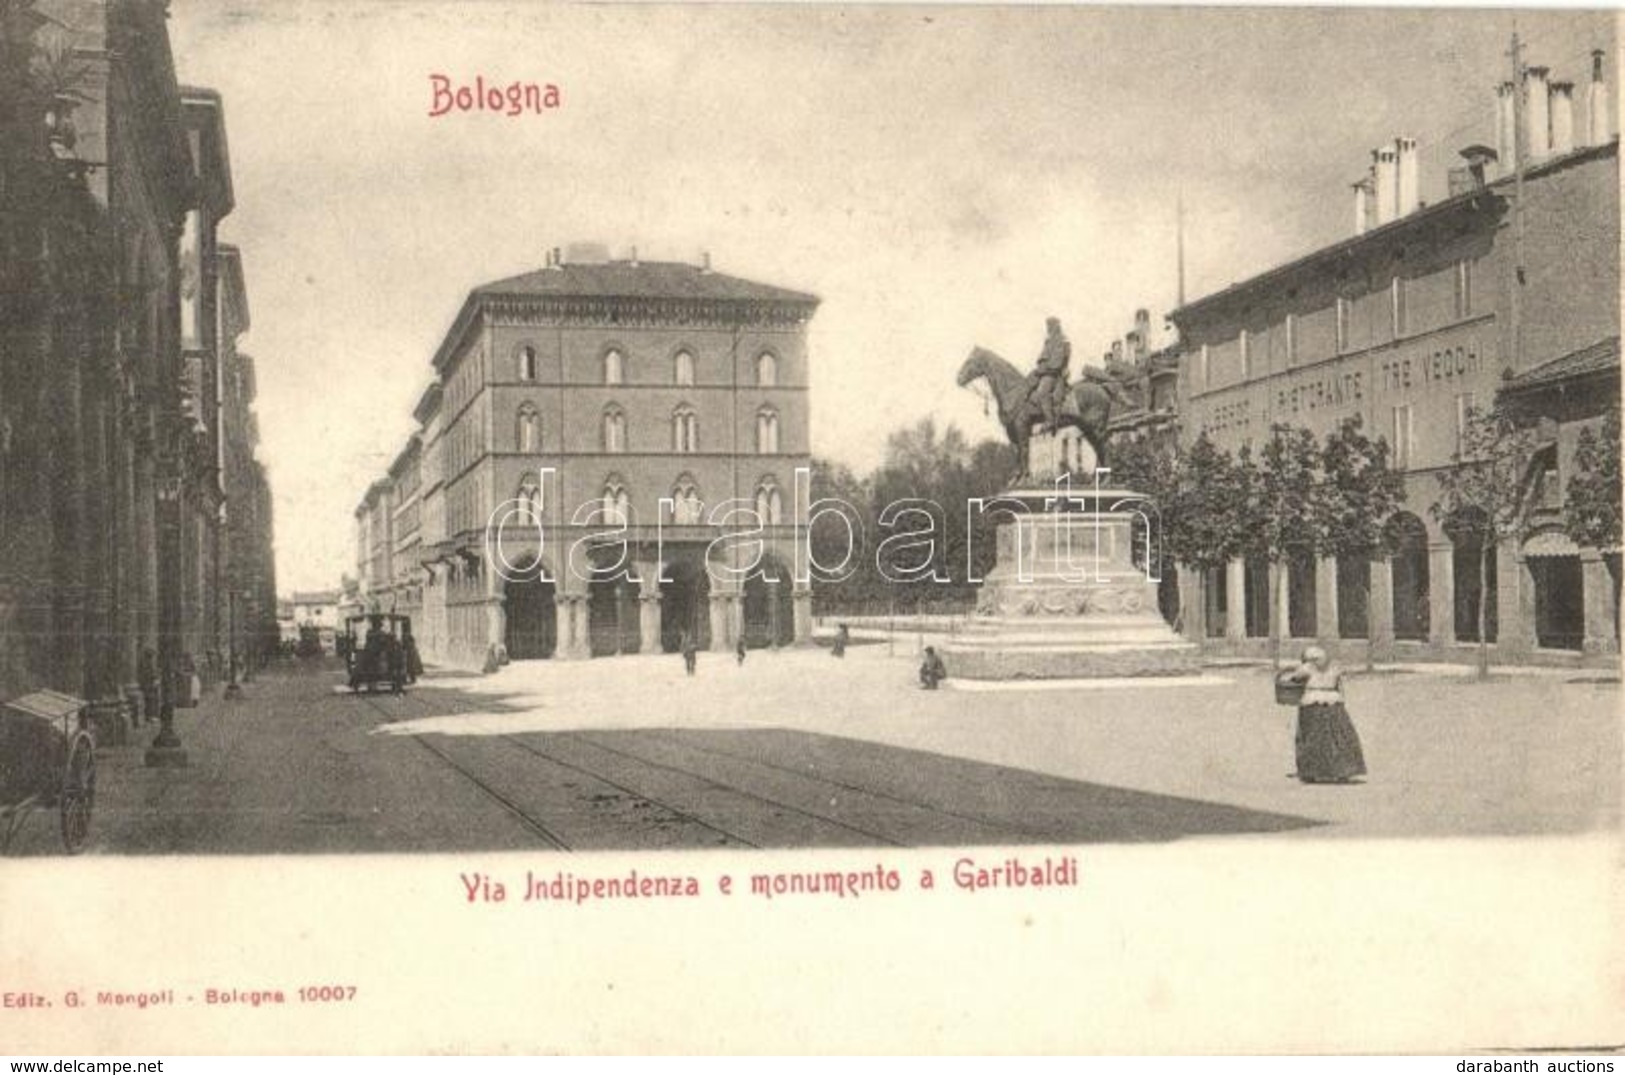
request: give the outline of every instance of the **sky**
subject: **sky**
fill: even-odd
[[[1594,46],[1617,56],[1614,16],[1587,12],[911,6],[539,4],[467,0],[173,0],[169,28],[180,80],[222,92],[237,205],[219,235],[242,250],[253,327],[238,342],[258,363],[260,450],[273,486],[279,590],[329,588],[354,567],[353,509],[413,432],[412,407],[432,376],[431,357],[471,287],[543,266],[548,248],[589,240],[648,259],[697,262],[708,251],[716,270],[821,296],[809,331],[813,452],[865,470],[878,462],[890,431],[929,414],[978,438],[998,435],[978,396],[953,384],[959,362],[978,344],[1027,367],[1041,348],[1045,316],[1060,316],[1079,360],[1096,360],[1146,306],[1158,330],[1178,295],[1176,205],[1184,204],[1185,294],[1189,300],[1352,233],[1352,183],[1364,174],[1373,147],[1403,135],[1419,140],[1423,198],[1439,200],[1460,147],[1493,141],[1494,84],[1508,76],[1514,22],[1534,63],[1584,89]],[[458,84],[528,82],[557,85],[561,106],[540,115],[429,114],[433,74]]]

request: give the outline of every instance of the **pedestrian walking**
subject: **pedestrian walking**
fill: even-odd
[[[928,690],[936,690],[940,682],[947,678],[946,668],[941,658],[932,646],[926,646],[924,652],[924,657],[919,674],[922,687]]]
[[[691,677],[695,675],[697,664],[697,646],[691,633],[685,632],[682,637],[681,650],[685,664],[686,674]]]
[[[837,658],[844,658],[845,651],[849,641],[849,633],[848,626],[842,622],[838,627],[832,647],[832,655]]]
[[[736,644],[736,657],[738,665],[742,666],[745,662],[747,654],[747,649],[745,640],[742,635]]]
[[[1305,649],[1300,666],[1281,674],[1279,682],[1300,687],[1295,744],[1297,778],[1304,783],[1347,783],[1367,773],[1361,742],[1345,706],[1341,670],[1332,661],[1323,646],[1311,645]]]

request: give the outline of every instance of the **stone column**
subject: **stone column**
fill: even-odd
[[[1497,581],[1497,628],[1496,651],[1502,655],[1527,654],[1535,646],[1534,588],[1526,560],[1516,549],[1504,544],[1497,549],[1496,565]]]
[[[1339,611],[1337,601],[1337,563],[1335,557],[1325,556],[1317,559],[1315,567],[1316,633],[1320,640],[1327,642],[1339,638]]]
[[[1234,558],[1226,565],[1225,580],[1227,601],[1225,637],[1228,641],[1237,642],[1245,641],[1246,636],[1245,599],[1245,562],[1240,558]]]
[[[713,652],[727,653],[732,651],[734,640],[731,633],[734,618],[732,614],[733,595],[728,593],[712,593],[709,597],[709,615],[711,640],[710,649]]]
[[[1583,645],[1584,652],[1591,654],[1616,654],[1620,651],[1615,634],[1615,595],[1612,578],[1601,553],[1594,549],[1583,549],[1581,554],[1585,635]]]
[[[1188,641],[1199,644],[1205,642],[1207,600],[1206,583],[1206,574],[1182,565],[1177,568],[1180,590],[1183,637]]]
[[[812,611],[811,604],[812,592],[810,586],[796,586],[792,592],[793,614],[794,618],[793,629],[794,642],[799,646],[810,646],[812,642]]]
[[[1446,647],[1455,644],[1454,547],[1448,540],[1429,543],[1429,586],[1430,618],[1429,641],[1434,646]]]
[[[1267,574],[1270,597],[1271,621],[1269,634],[1283,642],[1291,637],[1289,570],[1287,562],[1270,562]]]
[[[661,598],[658,592],[650,593],[645,592],[639,595],[640,651],[646,654],[656,654],[661,652]]]
[[[587,598],[583,595],[567,595],[559,599],[563,603],[568,624],[568,630],[561,637],[563,658],[569,660],[582,660],[590,658],[591,654],[589,635],[589,611]]]
[[[1368,636],[1373,658],[1391,656],[1394,642],[1393,623],[1393,585],[1391,560],[1385,558],[1372,561],[1370,565],[1370,589],[1368,605]]]

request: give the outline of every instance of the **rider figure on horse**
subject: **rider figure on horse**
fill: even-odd
[[[1070,343],[1062,331],[1059,318],[1052,316],[1047,319],[1046,337],[1043,348],[1032,371],[1028,376],[1028,400],[1037,402],[1043,416],[1045,430],[1052,433],[1057,429],[1060,405],[1068,388],[1068,370],[1071,354]]]

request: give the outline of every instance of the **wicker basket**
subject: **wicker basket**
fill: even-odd
[[[1305,689],[1305,684],[1302,680],[1294,678],[1289,673],[1275,679],[1275,702],[1280,705],[1297,707],[1301,705]]]

